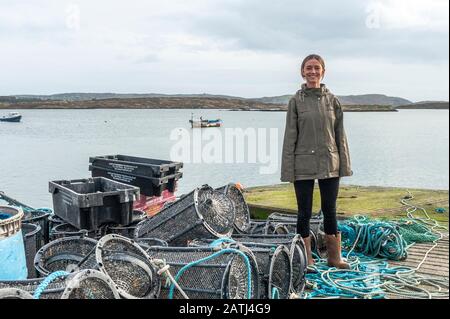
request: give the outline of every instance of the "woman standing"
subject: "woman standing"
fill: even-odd
[[[297,230],[304,240],[308,257],[308,265],[312,266],[314,262],[311,251],[310,224],[312,210],[314,183],[317,178],[321,196],[321,206],[324,217],[324,228],[326,239],[329,266],[344,269],[350,268],[348,263],[344,262],[341,256],[341,236],[337,229],[336,210],[336,202],[338,194],[340,177],[352,175],[348,145],[343,123],[343,111],[337,98],[321,82],[325,73],[325,61],[318,55],[313,54],[306,57],[301,66],[301,75],[306,82],[290,101],[288,107],[282,157],[281,182],[294,182],[299,214],[298,215]]]

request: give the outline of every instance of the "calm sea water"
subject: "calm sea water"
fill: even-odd
[[[205,184],[218,187],[230,182],[240,182],[245,186],[269,185],[279,183],[281,151],[285,121],[285,112],[235,112],[224,110],[24,110],[22,123],[0,123],[0,190],[34,207],[51,207],[51,195],[48,191],[48,182],[52,180],[85,178],[90,176],[88,158],[93,155],[121,154],[171,160],[170,151],[178,141],[169,139],[172,131],[182,128],[191,131],[188,121],[192,112],[205,118],[222,118],[225,126],[217,130],[224,135],[226,128],[260,128],[268,134],[270,128],[278,129],[278,135],[272,145],[276,146],[276,168],[272,174],[262,174],[260,169],[268,164],[250,162],[251,156],[246,155],[244,163],[213,164],[201,163],[185,163],[183,177],[179,183],[177,194],[187,193],[196,187]],[[345,122],[350,148],[354,176],[342,179],[342,184],[349,184],[438,189],[449,189],[449,110],[403,110],[397,113],[345,113]],[[222,144],[227,144],[227,139],[221,138]],[[245,144],[246,151],[253,145]]]

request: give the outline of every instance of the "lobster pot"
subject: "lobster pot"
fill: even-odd
[[[308,267],[306,249],[305,244],[303,240],[300,235],[294,237],[290,246],[290,255],[292,266],[292,273],[291,292],[298,294],[302,293],[304,289],[306,281],[307,265]]]
[[[8,288],[11,289],[19,289],[27,292],[28,294],[33,295],[39,285],[43,282],[44,278],[40,278],[36,279],[32,279],[16,281],[0,281],[0,289]],[[50,283],[42,293],[40,296],[40,299],[60,299],[64,291],[66,286],[66,282],[64,278],[58,278]]]
[[[5,299],[33,299],[32,295],[28,292],[20,289],[14,288],[0,288],[0,300]]]
[[[252,220],[251,220],[247,234],[261,234],[261,235],[265,234],[266,221]]]
[[[37,272],[34,266],[34,259],[37,252],[41,247],[41,236],[40,238],[41,230],[39,224],[32,224],[22,223],[22,233],[25,250],[26,259],[28,274],[28,278],[37,278]]]
[[[296,233],[297,214],[286,214],[275,212],[268,216],[267,221],[269,223],[282,226],[283,225],[292,233]],[[320,230],[323,230],[323,215],[320,211],[319,213],[313,216],[310,220],[310,228],[313,233],[317,235]]]
[[[41,209],[37,210],[29,211],[25,212],[24,217],[22,222],[29,224],[37,224],[40,228],[39,232],[36,235],[37,240],[39,240],[38,249],[49,242],[50,238],[49,237],[49,221],[48,219],[52,211],[48,210]]]
[[[50,232],[50,237],[52,241],[63,238],[70,237],[89,237],[95,239],[102,237],[102,231],[104,231],[103,227],[99,229],[94,231],[88,231],[84,229],[80,230],[70,224],[66,223],[62,223],[55,226]]]
[[[244,257],[237,253],[232,251],[225,251],[211,259],[205,261],[195,265],[191,263],[210,257],[218,253],[218,250],[210,247],[200,247],[196,248],[190,247],[150,247],[147,252],[151,258],[165,260],[170,266],[170,272],[175,277],[182,268],[189,264],[192,265],[178,278],[177,282],[190,299],[247,299],[250,288],[251,299],[258,298],[259,285],[258,268],[254,255],[248,250],[243,252],[247,256],[250,264],[250,276],[251,288],[248,283],[249,274]],[[169,293],[170,289],[167,286],[162,288],[161,294],[161,298],[168,299],[171,297]],[[172,299],[183,299],[182,294],[175,287]]]
[[[99,271],[88,269],[70,275],[66,277],[60,277],[50,282],[40,296],[39,299],[118,299],[119,295],[117,290],[111,279]],[[21,297],[31,297],[35,292],[38,287],[46,278],[39,278],[20,281],[0,281],[0,299],[2,299],[1,295],[2,291],[9,296],[13,293],[19,292]]]
[[[296,222],[297,218],[297,215],[293,214],[288,214],[284,213],[274,212],[268,216],[267,220],[271,221],[282,222]]]
[[[27,269],[26,258],[21,226],[21,220],[24,214],[21,208],[18,208],[10,206],[0,206],[0,280],[21,280],[27,278]]]
[[[36,255],[34,261],[35,268],[39,272],[40,276],[46,276],[56,271],[65,271],[70,272],[85,269],[98,269],[94,254],[97,241],[91,238],[75,237],[68,237],[55,240],[46,245],[39,250]]]
[[[250,228],[250,211],[243,195],[241,191],[233,184],[229,184],[215,190],[221,192],[227,196],[231,201],[234,207],[235,213],[235,218],[234,229],[238,232],[243,233],[247,233]]]
[[[132,239],[134,238],[134,233],[136,229],[137,225],[126,226],[114,225],[107,225],[105,228],[105,233],[108,234],[115,234],[120,235],[127,238]]]
[[[291,281],[294,277],[292,266],[292,254],[299,252],[292,249],[293,244],[296,237],[281,236],[248,236],[242,235],[239,240],[235,238],[239,242],[230,241],[226,240],[222,242],[216,241],[209,239],[200,239],[192,242],[190,246],[197,247],[208,247],[222,245],[222,248],[231,247],[239,248],[243,246],[252,251],[256,258],[259,270],[259,274],[260,282],[259,281],[260,290],[259,299],[271,299],[276,292],[277,298],[284,299],[289,297],[291,289]],[[265,237],[268,239],[261,240]],[[297,267],[295,270],[300,271]],[[249,238],[249,242],[245,241]],[[254,239],[257,238],[259,242]]]
[[[121,297],[128,299],[155,299],[159,297],[161,286],[161,281],[156,269],[146,252],[137,244],[133,241],[129,239],[119,235],[110,234],[103,237],[98,243],[95,253],[96,259],[101,271],[112,279]]]
[[[264,229],[264,234],[268,235],[273,234],[285,235],[290,234],[296,234],[297,223],[283,222],[281,222],[267,221],[265,226]]]
[[[260,283],[259,281],[260,290],[259,299],[270,299],[274,298],[285,299],[289,298],[292,276],[292,268],[290,256],[290,253],[287,247],[283,245],[281,245],[276,248],[262,245],[258,247],[254,246],[246,246],[255,255],[260,273],[259,272]]]
[[[146,251],[151,247],[155,246],[162,247],[168,247],[168,243],[162,240],[154,238],[140,238],[136,240],[136,242],[137,244]]]
[[[121,299],[116,286],[110,278],[101,272],[89,269],[77,273],[68,281],[65,289],[60,299]]]
[[[231,237],[236,241],[244,243],[249,243],[268,244],[287,245],[291,244],[295,236],[293,234],[281,235],[271,234],[273,235],[253,235],[239,234],[235,234]]]
[[[196,238],[213,238],[228,237],[232,234],[235,216],[234,208],[230,199],[225,195],[216,191],[210,187],[206,185],[194,190],[166,208],[156,215],[139,223],[135,232],[135,238],[152,237],[161,239],[167,241],[170,246],[187,246],[188,242]]]

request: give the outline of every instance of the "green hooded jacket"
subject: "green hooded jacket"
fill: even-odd
[[[314,89],[307,88],[305,83],[290,101],[286,119],[286,126],[282,153],[281,182],[293,182],[297,180],[323,179],[353,175],[351,167],[348,144],[343,122],[343,113],[340,103],[336,97],[322,83],[320,88]]]

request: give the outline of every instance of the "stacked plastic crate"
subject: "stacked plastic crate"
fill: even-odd
[[[92,173],[92,177],[103,177],[127,184],[135,186],[140,188],[140,196],[134,203],[134,209],[140,210],[145,212],[150,216],[157,214],[164,206],[168,202],[172,202],[176,200],[175,192],[176,192],[178,180],[182,177],[183,173],[179,171],[183,168],[183,163],[163,160],[144,158],[121,155],[109,155],[103,156],[91,157],[89,169]]]

